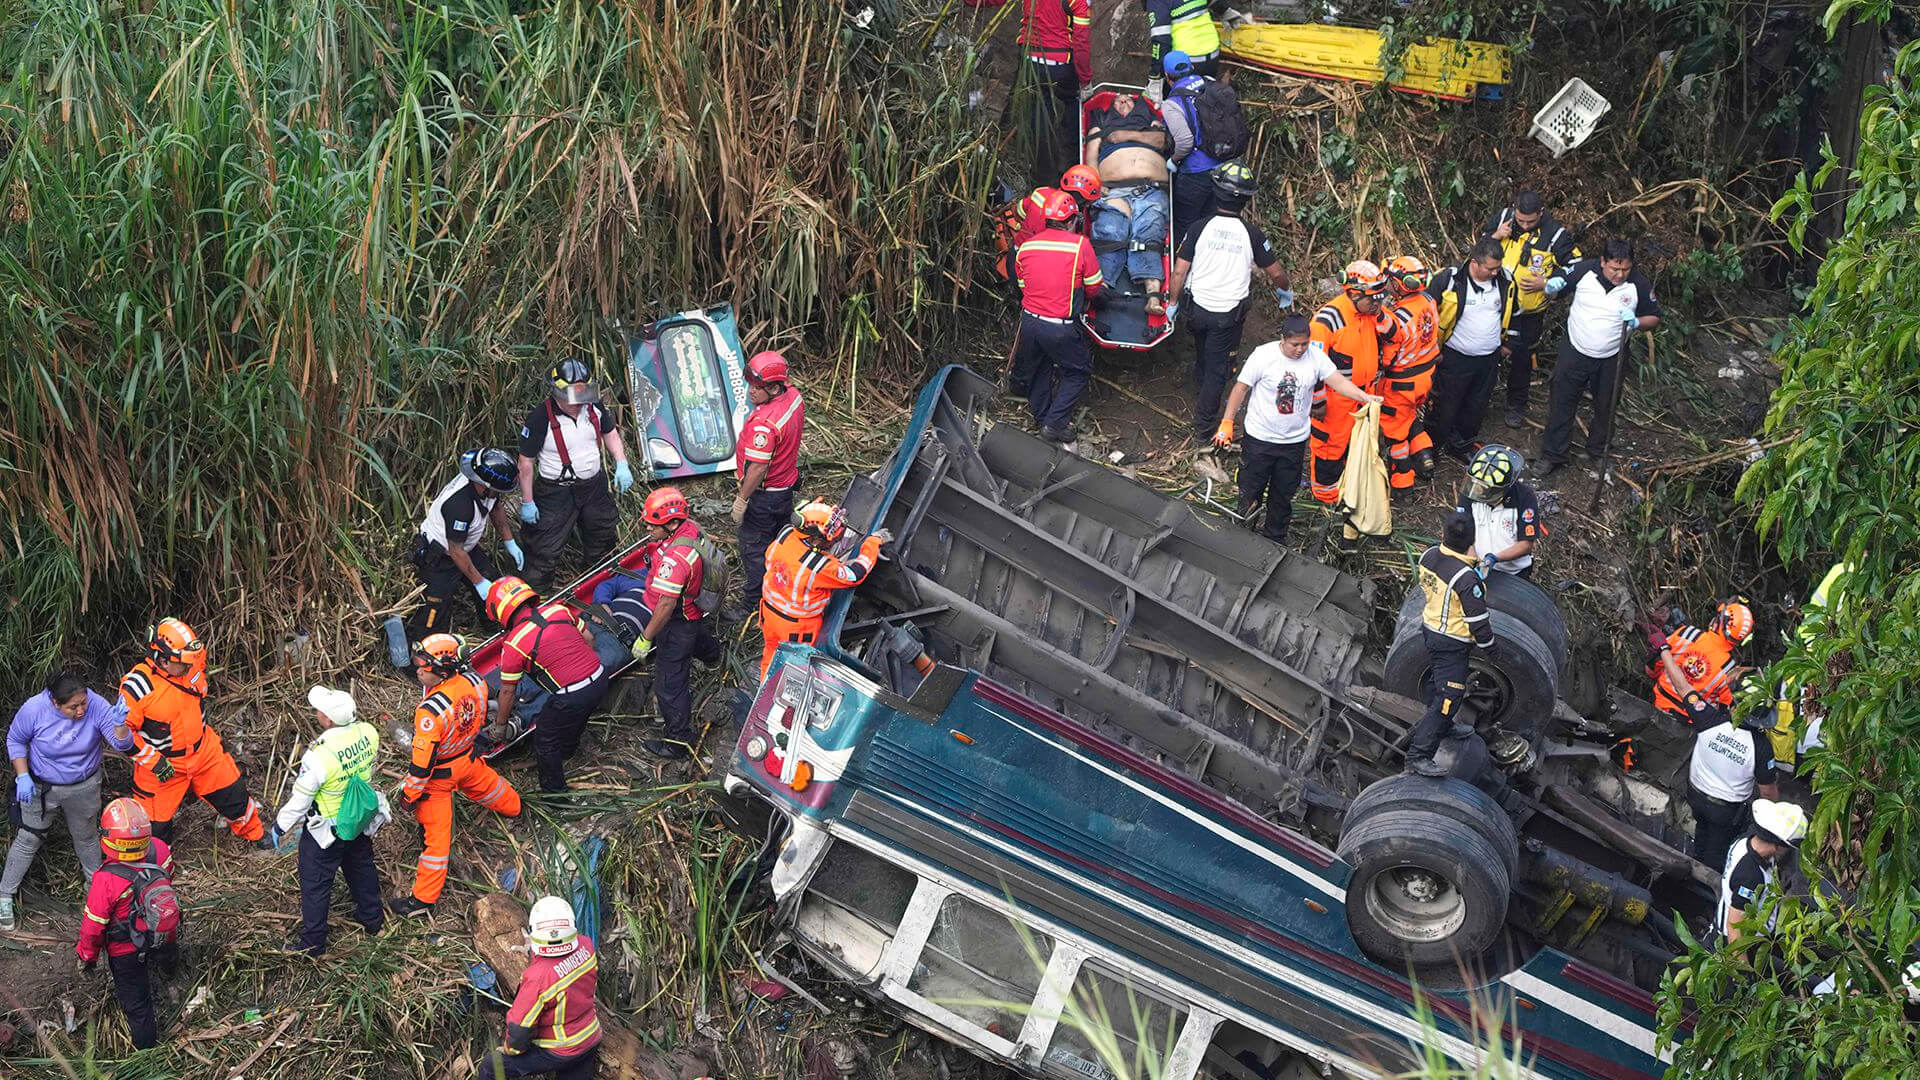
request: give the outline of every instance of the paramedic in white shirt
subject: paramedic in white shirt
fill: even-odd
[[[1244,403],[1247,408],[1238,481],[1238,511],[1249,524],[1263,501],[1267,508],[1263,534],[1277,544],[1285,544],[1295,494],[1300,487],[1310,431],[1310,411],[1315,390],[1322,383],[1341,395],[1360,403],[1380,403],[1381,397],[1365,393],[1337,369],[1322,347],[1310,341],[1309,321],[1302,315],[1290,315],[1282,322],[1282,339],[1257,346],[1250,354],[1230,392],[1224,416],[1213,436],[1213,444],[1225,448],[1234,438],[1234,418]]]
[[[1597,463],[1607,450],[1616,405],[1614,393],[1618,380],[1616,369],[1631,330],[1650,331],[1659,325],[1661,313],[1651,282],[1634,267],[1633,247],[1627,240],[1609,240],[1600,258],[1581,260],[1548,280],[1547,291],[1552,296],[1571,289],[1566,339],[1561,345],[1551,382],[1548,416],[1542,445],[1544,461],[1540,476],[1546,477],[1568,464],[1575,415],[1582,397],[1590,390],[1593,397],[1593,415],[1587,441],[1588,457]]]
[[[1437,273],[1426,290],[1438,306],[1443,346],[1426,412],[1426,429],[1436,449],[1465,463],[1472,452],[1496,381],[1499,351],[1502,347],[1507,294],[1512,282],[1503,266],[1500,241],[1485,239],[1476,245],[1464,263]]]

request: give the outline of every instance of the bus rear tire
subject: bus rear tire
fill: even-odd
[[[1337,853],[1355,870],[1346,890],[1346,910],[1350,929],[1360,950],[1378,963],[1400,971],[1469,964],[1493,944],[1505,925],[1511,885],[1507,859],[1479,829],[1432,810],[1382,809],[1368,815],[1343,834]]]

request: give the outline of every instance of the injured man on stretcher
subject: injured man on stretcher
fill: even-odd
[[[1146,293],[1146,310],[1157,315],[1165,311],[1161,296],[1168,231],[1167,153],[1172,143],[1164,124],[1151,105],[1135,94],[1116,94],[1110,107],[1089,117],[1083,148],[1083,162],[1097,169],[1105,192],[1094,205],[1089,232],[1107,286],[1121,293]]]

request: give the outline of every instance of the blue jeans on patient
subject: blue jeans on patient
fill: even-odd
[[[1146,280],[1164,280],[1163,256],[1167,233],[1168,198],[1164,191],[1150,185],[1110,188],[1109,195],[1096,202],[1091,227],[1091,238],[1096,248],[1103,278],[1110,284],[1118,286],[1124,278],[1129,280],[1131,291],[1141,291]],[[1152,245],[1156,250],[1128,250],[1134,244]],[[1131,206],[1132,216],[1114,204]],[[1111,245],[1128,245],[1114,250],[1103,250]]]

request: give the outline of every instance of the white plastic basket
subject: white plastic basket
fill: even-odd
[[[1599,121],[1611,108],[1610,103],[1581,79],[1575,76],[1569,80],[1533,118],[1529,134],[1551,149],[1555,158],[1582,144],[1591,136]]]

